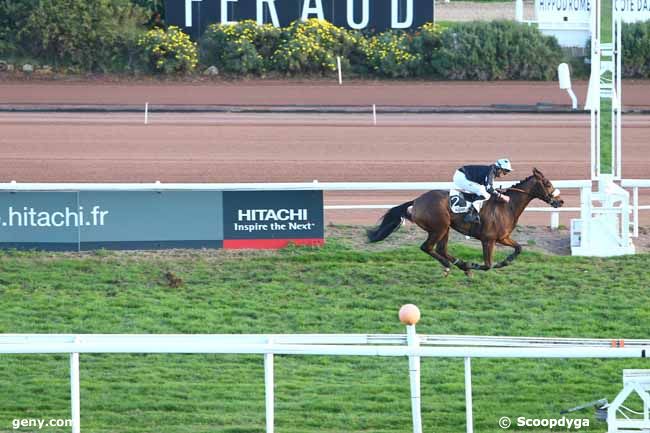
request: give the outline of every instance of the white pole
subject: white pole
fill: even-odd
[[[145,107],[144,124],[147,125],[148,123],[148,102],[145,103]]]
[[[373,104],[373,125],[376,125],[377,123],[376,108],[376,104]]]
[[[616,140],[616,177],[621,178],[622,176],[622,137],[621,133],[622,119],[622,112],[623,108],[622,101],[622,88],[621,84],[622,66],[622,55],[623,51],[622,42],[622,16],[620,12],[616,10],[617,8],[613,6],[613,14],[617,30],[616,35],[616,48],[617,52],[616,59],[617,63],[615,67],[616,71],[616,80],[615,84],[616,94],[618,98],[618,108],[616,111],[615,128]]]
[[[340,86],[342,83],[342,77],[341,64],[341,60],[340,56],[337,56],[337,62],[338,76],[338,80]]]
[[[639,232],[639,224],[638,220],[639,216],[639,188],[634,186],[633,191],[633,214],[634,220],[633,225],[634,227],[633,232],[633,236],[638,238]]]
[[[559,227],[559,212],[552,212],[551,215],[551,219],[550,228],[553,229],[558,229]]]
[[[567,91],[572,101],[572,108],[573,110],[577,110],[577,98],[575,94],[572,89],[573,88],[568,88]]]
[[[466,433],[473,433],[473,413],[472,390],[471,365],[471,357],[464,357],[465,371],[465,387],[466,409]]]
[[[523,7],[523,0],[515,0],[515,20],[518,22],[523,22],[524,18]]]
[[[274,433],[274,356],[271,352],[264,355],[265,377],[265,389],[266,411],[266,433]],[[271,342],[269,339],[269,345]]]
[[[72,429],[72,433],[80,433],[80,386],[79,363],[79,353],[71,353],[70,356],[71,394],[71,409]],[[78,343],[78,338],[75,338],[75,342]]]
[[[409,369],[412,411],[413,433],[422,433],[421,409],[420,392],[420,356],[409,356]],[[407,340],[409,348],[419,348],[419,342],[414,325],[407,325]]]

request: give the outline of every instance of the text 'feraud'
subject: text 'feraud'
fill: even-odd
[[[365,31],[383,31],[387,29],[407,29],[414,28],[433,20],[433,0],[166,0],[166,18],[168,24],[183,27],[185,31],[194,37],[199,37],[209,25],[216,23],[227,24],[245,20],[256,20],[259,24],[268,23],[278,27],[288,26],[293,21],[314,18],[326,20],[340,27]]]

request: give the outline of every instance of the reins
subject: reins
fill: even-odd
[[[550,197],[543,198],[541,198],[526,191],[518,188],[511,187],[506,189],[506,193],[508,191],[512,191],[524,193],[530,197],[536,198],[540,198],[542,200],[546,202],[547,201],[546,198],[548,198],[550,201]]]
[[[506,189],[507,191],[511,191],[520,192],[530,196],[532,196],[534,195],[524,190],[517,188],[511,187]]]

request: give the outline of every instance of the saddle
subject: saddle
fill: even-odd
[[[470,210],[473,201],[485,199],[483,197],[476,194],[468,193],[456,190],[450,190],[449,201],[449,207],[452,212],[458,214],[462,214],[466,213]]]

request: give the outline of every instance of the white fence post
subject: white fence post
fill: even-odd
[[[421,408],[420,383],[420,356],[409,356],[409,370],[412,411],[413,433],[422,433]],[[414,325],[407,325],[407,340],[409,347],[415,349],[419,348],[419,342]]]
[[[471,359],[470,357],[464,357],[465,371],[465,387],[466,409],[466,433],[473,433],[473,412],[472,389]]]
[[[523,22],[524,18],[524,10],[523,0],[515,0],[515,21],[519,22]]]
[[[273,353],[266,353],[264,356],[265,378],[265,391],[266,413],[266,433],[274,433],[274,357]],[[272,339],[269,338],[269,346],[272,346]]]
[[[341,60],[340,56],[337,56],[337,63],[338,77],[338,81],[339,85],[342,85],[342,73],[341,64]]]
[[[553,212],[551,213],[551,217],[550,228],[553,229],[558,229],[559,227],[559,212]]]
[[[70,373],[71,395],[71,407],[72,429],[72,433],[80,433],[80,384],[79,361],[79,353],[70,353]],[[75,337],[75,343],[79,343],[79,337]]]
[[[634,217],[633,226],[633,236],[638,238],[639,234],[639,188],[634,186],[633,191],[633,219]]]

